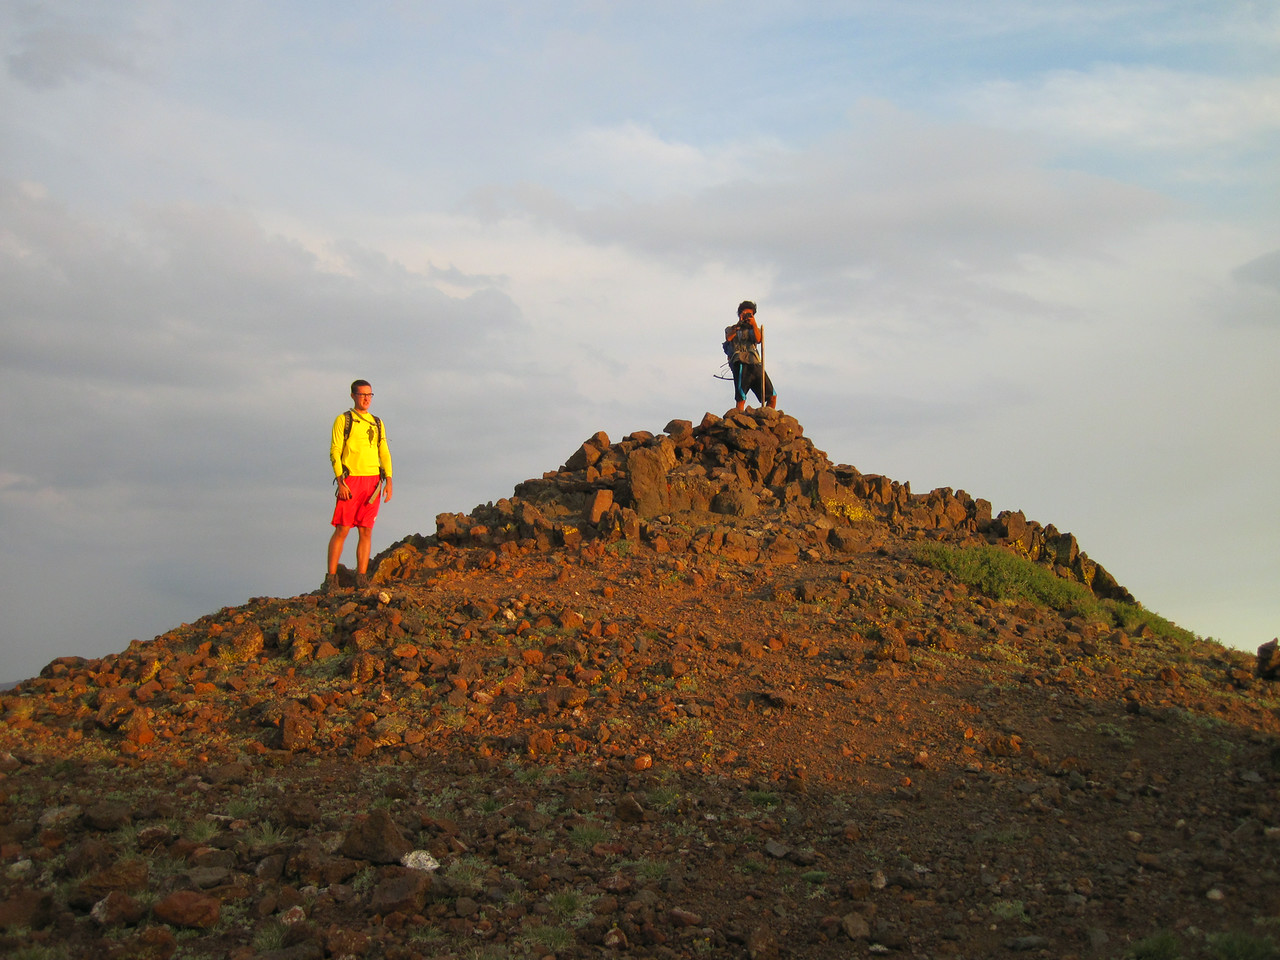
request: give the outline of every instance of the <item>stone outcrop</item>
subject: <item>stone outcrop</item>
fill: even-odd
[[[720,553],[742,562],[772,562],[878,550],[888,535],[1000,546],[1052,569],[1060,577],[1082,583],[1100,598],[1133,602],[1132,595],[1080,549],[1074,536],[1027,519],[1021,511],[993,515],[990,502],[945,487],[915,495],[908,484],[834,463],[806,437],[797,419],[766,409],[718,416],[709,413],[696,425],[686,420],[671,420],[660,435],[639,430],[614,443],[603,431],[593,434],[556,470],[516,485],[512,497],[477,506],[470,514],[440,513],[434,538],[415,536],[399,542],[378,558],[376,582],[394,582],[421,568],[438,568],[456,561],[447,549],[486,546],[507,553],[573,548],[588,542],[643,541],[664,550]]]
[[[1271,681],[1280,680],[1280,638],[1274,638],[1259,647],[1257,651],[1257,659],[1255,671],[1257,676],[1265,680]]]

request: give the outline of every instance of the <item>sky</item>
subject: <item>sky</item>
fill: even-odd
[[[396,487],[374,530],[374,552],[559,467],[590,434],[614,438],[732,407],[719,341],[740,299],[756,299],[780,406],[833,461],[909,483],[916,493],[949,486],[1070,533],[1148,608],[1198,634],[1249,651],[1280,633],[1280,6],[1247,0],[983,0],[795,0],[375,2],[223,0],[0,0],[0,355],[9,402],[0,435],[0,681],[25,678],[59,655],[101,656],[254,596],[292,596],[320,585],[332,498],[327,436],[355,377],[371,380],[394,458]]]

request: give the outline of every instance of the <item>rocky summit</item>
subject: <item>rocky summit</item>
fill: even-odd
[[[767,410],[669,423],[660,434],[592,435],[558,469],[517,485],[510,498],[437,518],[435,533],[405,537],[375,559],[371,586],[288,598],[256,598],[98,660],[63,657],[0,698],[0,956],[29,958],[708,958],[1275,957],[1280,936],[1280,659],[1272,642],[1254,657],[1193,636],[1144,608],[1068,534],[950,488],[914,494],[908,485],[829,461],[791,416]]]

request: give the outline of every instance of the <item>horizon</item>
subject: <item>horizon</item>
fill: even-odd
[[[374,530],[374,554],[407,534],[432,533],[438,512],[466,512],[557,466],[597,429],[615,437],[733,406],[718,340],[741,299],[757,301],[779,404],[832,459],[927,490],[949,486],[1070,533],[1148,608],[1198,634],[1250,652],[1280,632],[1280,512],[1269,508],[1280,472],[1280,381],[1272,370],[1280,349],[1280,11],[1246,3],[1043,4],[1013,0],[964,9],[937,0],[728,4],[387,5],[354,11],[299,2],[183,7],[156,0],[0,8],[0,327],[19,416],[6,418],[0,482],[0,677],[30,677],[56,656],[101,656],[252,596],[292,596],[320,586],[331,504],[326,435],[356,377],[373,383],[399,481]]]

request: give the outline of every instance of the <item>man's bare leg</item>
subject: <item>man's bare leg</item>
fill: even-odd
[[[362,575],[366,574],[371,552],[372,527],[357,527],[358,538],[357,549],[357,574]]]
[[[347,535],[351,527],[335,526],[328,546],[327,567],[327,572],[332,575],[336,573]]]

